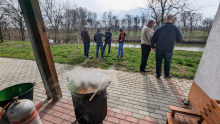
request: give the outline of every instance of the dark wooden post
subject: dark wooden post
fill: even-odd
[[[38,0],[19,0],[20,8],[21,6],[22,13],[24,16],[28,31],[31,41],[35,56],[37,64],[43,80],[45,88],[47,92],[47,96],[50,97],[50,94],[49,96],[50,93],[54,101],[58,101],[62,96],[62,95],[57,75],[51,51],[44,24],[42,16],[40,9]]]

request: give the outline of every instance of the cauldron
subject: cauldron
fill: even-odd
[[[68,89],[70,90],[72,98],[72,100],[75,112],[76,118],[79,124],[100,124],[105,118],[107,114],[107,93],[106,88],[109,86],[110,82],[111,81],[104,81],[101,87],[92,100],[93,101],[89,101],[89,100],[92,96],[94,92],[92,93],[85,94],[81,94],[77,93],[77,90],[83,87],[85,87],[85,83],[80,83],[80,86],[76,85],[76,81],[75,83],[74,80],[71,80],[68,85]],[[95,84],[90,84],[93,85]]]

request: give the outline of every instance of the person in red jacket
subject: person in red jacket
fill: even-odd
[[[124,29],[120,29],[119,42],[118,40],[119,44],[118,53],[117,58],[122,57],[123,57],[123,48],[125,37],[126,36],[125,31],[122,30]],[[120,55],[121,55],[121,56],[120,57]]]

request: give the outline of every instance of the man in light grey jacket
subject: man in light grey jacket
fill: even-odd
[[[104,35],[101,31],[100,33],[100,28],[97,28],[97,31],[94,35],[94,40],[97,44],[96,54],[96,58],[98,58],[99,46],[101,50],[101,55],[103,59],[104,57],[103,46],[103,42],[102,37],[105,37],[105,33]]]
[[[144,72],[148,72],[148,70],[145,70],[147,63],[148,57],[151,50],[151,42],[152,32],[154,32],[153,29],[151,29],[154,25],[155,24],[154,20],[149,20],[151,21],[148,21],[147,25],[142,28],[141,35],[141,44],[142,56],[141,60],[140,71]]]

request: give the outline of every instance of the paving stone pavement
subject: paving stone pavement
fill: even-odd
[[[123,72],[125,71],[109,70],[97,69],[111,76],[111,83],[107,90],[108,95],[109,93],[108,102],[108,115],[105,120],[104,124],[113,123],[119,123],[123,124],[130,123],[138,123],[142,124],[151,123],[158,123],[160,124],[165,123],[166,119],[165,111],[170,112],[168,105],[173,105],[178,106],[185,107],[182,101],[184,97],[188,96],[189,91],[192,84],[192,80],[173,78],[168,80],[161,77],[161,79],[157,80],[154,75],[143,73]],[[35,61],[6,58],[0,58],[0,90],[12,85],[21,83],[26,82],[33,82],[33,81],[37,83],[34,90],[34,102],[41,101],[43,102],[43,109],[41,109],[41,115],[49,114],[51,116],[49,112],[45,111],[48,105],[52,103],[46,99],[45,90]],[[63,64],[55,64],[57,71],[60,84],[63,96],[60,102],[54,103],[56,105],[61,106],[60,103],[68,103],[72,106],[71,99],[71,95],[67,88],[68,82],[66,78],[73,74],[73,70],[75,67],[69,65]],[[76,118],[68,116],[67,120],[64,121],[71,122]],[[53,121],[49,120],[43,118],[44,123],[56,123]],[[58,121],[62,121],[63,117],[59,116],[60,120]],[[73,114],[67,113],[71,115]]]
[[[18,59],[8,58],[4,58],[0,57],[0,90],[13,85],[28,82],[34,82],[38,83],[42,81],[38,68],[35,61],[29,60]],[[64,70],[69,67],[69,65],[63,64],[59,64],[55,63],[55,65],[57,72],[58,73]]]

